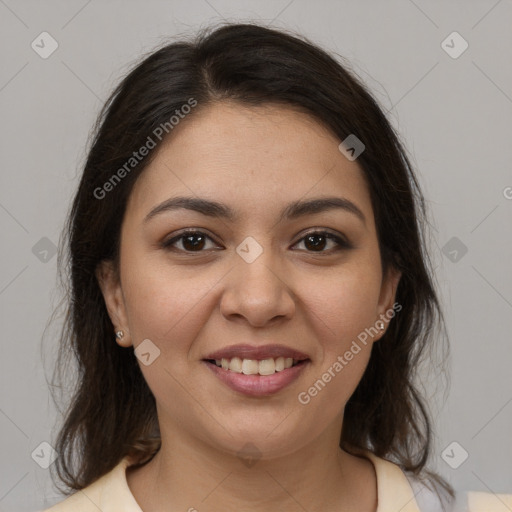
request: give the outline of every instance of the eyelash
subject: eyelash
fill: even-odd
[[[301,239],[297,241],[295,246],[309,236],[323,236],[326,238],[335,242],[337,246],[334,250],[310,251],[305,251],[314,254],[320,254],[325,253],[330,254],[345,249],[350,249],[354,247],[351,244],[343,239],[327,231],[322,231],[319,230],[306,233]],[[165,241],[161,244],[163,248],[173,251],[183,252],[189,254],[205,252],[205,250],[194,251],[190,251],[183,249],[179,249],[172,247],[174,243],[181,240],[187,236],[194,235],[200,235],[204,236],[208,239],[213,241],[213,239],[205,233],[196,229],[189,229],[182,232],[177,236]]]

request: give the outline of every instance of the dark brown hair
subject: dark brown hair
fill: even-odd
[[[433,448],[430,412],[414,382],[426,348],[431,350],[439,339],[447,339],[442,312],[433,283],[433,271],[426,245],[427,214],[424,198],[403,146],[378,104],[354,72],[305,38],[254,24],[229,24],[203,30],[192,40],[169,43],[148,55],[124,78],[110,96],[99,115],[77,193],[72,204],[59,255],[60,275],[71,284],[55,375],[65,384],[54,389],[69,390],[70,378],[62,373],[74,363],[75,380],[55,446],[59,455],[55,463],[59,479],[67,485],[66,494],[84,488],[116,466],[129,453],[145,464],[160,449],[155,400],[143,377],[133,352],[115,343],[114,332],[94,271],[102,260],[118,261],[121,223],[133,184],[156,154],[154,150],[113,184],[112,177],[152,135],[192,98],[198,103],[188,116],[215,103],[230,100],[246,106],[282,105],[308,113],[342,140],[354,133],[366,146],[358,159],[371,195],[384,272],[391,265],[403,272],[395,296],[402,309],[394,318],[380,342],[374,344],[367,369],[346,406],[340,446],[349,452],[366,449],[419,476],[426,474],[453,497],[453,489],[444,479],[426,469]],[[114,189],[103,195],[97,192],[109,181]]]

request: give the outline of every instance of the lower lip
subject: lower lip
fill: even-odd
[[[223,369],[210,362],[203,361],[212,372],[231,389],[249,396],[269,396],[283,389],[297,379],[304,370],[309,362],[309,359],[294,366],[268,376],[254,375],[247,375]]]

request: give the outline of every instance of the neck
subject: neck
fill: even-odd
[[[375,511],[377,494],[375,476],[372,463],[366,459],[353,456],[340,449],[334,431],[324,433],[312,443],[285,456],[269,459],[231,455],[187,435],[167,437],[163,435],[161,448],[151,461],[141,468],[127,471],[128,484],[136,500],[145,512],[171,512],[186,511],[193,512],[248,510],[255,512],[274,510],[312,510]]]

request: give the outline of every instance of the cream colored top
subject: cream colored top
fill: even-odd
[[[372,462],[375,469],[377,480],[378,508],[376,512],[442,512],[443,510],[439,496],[412,475],[407,475],[398,465],[379,457],[368,451],[361,453]],[[87,487],[79,491],[60,502],[40,512],[143,512],[130,490],[126,477],[126,469],[130,464],[130,458],[125,456],[120,463],[109,472]],[[497,495],[480,492],[470,492],[464,499],[464,506],[460,505],[456,508],[445,503],[445,512],[510,512],[512,508],[512,495]]]

